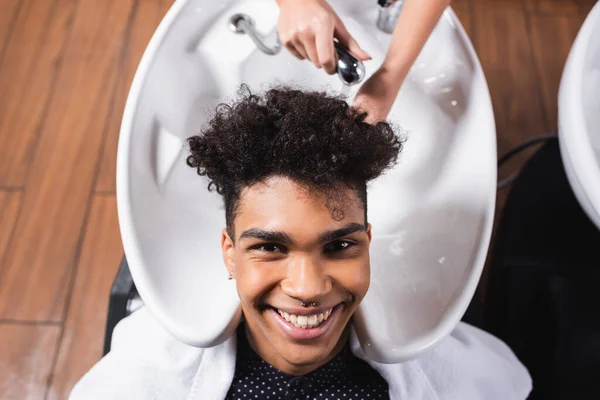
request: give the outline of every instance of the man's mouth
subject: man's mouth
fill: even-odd
[[[267,314],[286,335],[297,341],[308,340],[314,340],[326,334],[332,326],[335,326],[337,319],[341,318],[340,313],[345,303],[340,303],[331,308],[308,309],[296,308],[279,308],[268,306]]]
[[[286,321],[295,326],[299,328],[306,329],[316,328],[329,318],[334,308],[332,308],[322,313],[307,315],[302,315],[290,314],[281,310],[277,309],[276,310]]]

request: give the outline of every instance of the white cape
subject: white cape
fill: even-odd
[[[219,346],[203,349],[189,346],[177,340],[167,333],[150,314],[145,307],[119,322],[114,332],[111,352],[97,363],[75,386],[70,396],[71,400],[109,399],[174,400],[224,400],[232,381],[235,367],[236,349],[235,335]],[[362,350],[354,332],[351,339],[351,347],[354,354],[369,363],[388,382],[390,400],[525,400],[533,385],[526,369],[504,343],[485,332],[461,322],[450,336],[424,355],[414,360],[397,364],[381,364],[368,359]]]

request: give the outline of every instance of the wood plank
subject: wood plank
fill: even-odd
[[[14,27],[14,23],[19,11],[22,4],[19,0],[0,0],[0,62],[1,62],[4,49],[8,39],[11,34]]]
[[[14,30],[6,46],[0,69],[0,141],[0,186],[11,187],[23,187],[27,171],[33,156],[33,150],[37,143],[36,137],[43,122],[51,94],[56,89],[55,80],[57,71],[71,27],[70,21],[73,16],[75,0],[44,1],[40,0],[23,0],[23,4],[14,26]]]
[[[598,0],[579,0],[578,2],[580,9],[581,16],[582,16],[584,20],[585,18],[596,4],[597,4]]]
[[[97,196],[93,199],[89,222],[86,231],[81,256],[78,265],[74,289],[66,319],[57,362],[46,399],[66,399],[75,383],[101,358],[102,352],[110,289],[119,266],[123,253],[117,217],[116,200],[114,196]]]
[[[474,1],[473,6],[474,29],[477,33],[476,48],[488,82],[495,114],[498,143],[498,153],[502,155],[528,138],[534,137],[549,131],[545,119],[538,81],[531,48],[529,43],[525,17],[521,0],[505,0],[500,2],[492,1]],[[503,174],[511,174],[533,153],[530,149],[513,158],[503,170]]]
[[[578,15],[580,11],[578,2],[582,0],[525,0],[526,9],[530,13],[540,15]]]
[[[0,398],[8,400],[27,399],[43,399],[46,389],[46,381],[50,372],[60,333],[60,326],[45,326],[10,324],[0,323]]]
[[[474,40],[473,19],[472,8],[472,4],[471,0],[453,0],[451,4],[452,9],[454,10],[458,17],[465,30],[469,36],[472,42]]]
[[[487,1],[478,0],[473,2],[473,28],[476,33],[474,43],[487,80],[494,109],[496,124],[498,152],[500,156],[529,138],[545,133],[547,129],[540,93],[537,70],[534,65],[528,34],[525,10],[520,0]],[[507,178],[517,172],[525,161],[531,156],[537,146],[518,155],[504,165],[499,171],[499,179]],[[496,239],[496,232],[510,187],[499,191],[497,197],[494,229],[490,246],[490,253],[494,250]],[[480,283],[481,296],[486,299],[491,258],[488,257]]]
[[[557,129],[557,119],[558,111],[557,100],[560,81],[566,60],[573,42],[583,21],[579,14],[572,16],[530,16],[530,31],[534,57],[541,85],[542,97],[546,116],[550,129]]]
[[[132,81],[140,60],[146,47],[156,28],[171,5],[171,1],[151,0],[153,1],[142,1],[138,6],[132,24],[132,29],[128,45],[128,49],[123,70],[119,78],[115,100],[115,106],[110,118],[107,136],[103,151],[101,167],[96,187],[96,192],[114,193],[116,185],[116,159],[120,126],[127,96]]]
[[[124,43],[131,10],[136,0],[113,0],[107,1],[81,0],[77,8],[73,31],[56,85],[60,88],[50,106],[47,119],[41,132],[15,234],[20,239],[8,250],[5,266],[0,277],[0,318],[13,319],[62,321],[66,300],[70,292],[73,266],[78,249],[94,178],[98,168],[98,158],[116,81],[119,75]]]
[[[22,192],[6,192],[0,191],[0,272],[2,269],[4,256],[13,232],[20,208],[22,197]]]

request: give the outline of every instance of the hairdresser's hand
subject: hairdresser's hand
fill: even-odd
[[[357,94],[354,101],[353,107],[368,114],[366,122],[373,124],[377,122],[386,120],[408,71],[395,66],[391,68],[384,63],[382,67],[377,71],[362,85]]]
[[[368,81],[364,83],[356,97],[354,107],[361,109],[369,114],[366,122],[372,123],[386,119],[403,82],[416,59],[445,9],[449,4],[451,0],[406,0],[403,5],[402,11],[393,33],[389,49],[382,66]]]
[[[281,41],[290,52],[299,59],[308,59],[318,68],[322,68],[329,74],[335,73],[337,58],[335,53],[333,41],[334,37],[357,58],[362,61],[370,59],[369,55],[363,50],[348,32],[341,20],[325,0],[276,0],[281,10],[278,22],[278,32]]]

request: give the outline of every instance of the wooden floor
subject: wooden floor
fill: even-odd
[[[152,33],[171,4],[171,0],[0,0],[0,399],[65,399],[76,380],[101,357],[109,289],[122,255],[115,201],[115,162],[119,125],[128,89],[141,55]],[[527,138],[555,130],[557,117],[557,92],[563,65],[575,35],[595,0],[454,0],[454,7],[475,45],[488,80],[496,116],[499,153],[503,153]],[[530,152],[523,155],[501,172],[503,176],[517,169]],[[504,203],[502,192],[499,196],[499,208]]]

